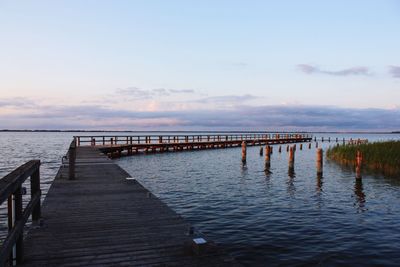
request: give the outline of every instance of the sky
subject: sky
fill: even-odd
[[[141,1],[39,1],[0,1],[0,129],[159,130],[227,130],[384,131],[400,130],[400,1],[339,0],[329,1],[234,1],[155,1],[151,0]]]

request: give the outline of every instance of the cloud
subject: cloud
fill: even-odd
[[[130,99],[152,99],[156,97],[164,97],[179,94],[194,94],[195,92],[194,90],[190,89],[169,89],[163,88],[147,89],[143,89],[136,87],[128,87],[126,88],[120,88],[115,91],[116,95],[121,95]]]
[[[231,95],[219,96],[215,96],[203,98],[194,101],[192,102],[203,103],[213,103],[238,104],[242,104],[245,102],[252,100],[259,98],[258,97],[248,94],[244,94],[246,95]]]
[[[392,77],[396,78],[400,78],[400,66],[396,66],[392,65],[393,66],[389,66],[389,72],[392,76]]]
[[[306,74],[324,74],[334,76],[350,76],[354,75],[363,76],[371,76],[372,74],[368,67],[362,66],[353,67],[345,69],[333,71],[328,70],[324,70],[318,67],[312,65],[306,64],[298,64],[297,67],[300,71]]]
[[[6,98],[0,99],[0,108],[8,107],[9,108],[34,108],[38,106],[33,100],[27,98],[21,97],[14,97],[12,98]]]
[[[193,94],[196,92],[192,89],[169,89],[170,94],[171,93],[182,94]]]
[[[400,120],[400,109],[361,109],[320,106],[293,105],[251,106],[242,104],[230,108],[220,109],[199,109],[167,111],[138,111],[106,107],[101,105],[55,106],[38,106],[36,112],[30,112],[0,115],[0,122],[1,128],[26,129],[86,129],[117,130],[203,130],[289,130],[346,130],[350,131],[367,130],[381,131],[386,130],[399,130]],[[239,99],[246,98],[252,99],[252,96],[227,96],[227,98]]]

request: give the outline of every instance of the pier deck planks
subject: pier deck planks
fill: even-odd
[[[25,241],[25,256],[23,266],[237,266],[236,262],[220,248],[215,247],[203,255],[194,255],[188,251],[187,242],[194,237],[187,234],[189,224],[155,196],[148,198],[148,190],[137,182],[124,179],[130,175],[100,152],[97,148],[87,147],[78,147],[77,151],[76,164],[76,180],[68,180],[68,168],[61,168],[48,193],[42,207],[43,226],[39,228],[31,228]]]

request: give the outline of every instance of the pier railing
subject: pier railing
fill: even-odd
[[[40,160],[32,160],[22,165],[6,176],[0,179],[0,205],[7,201],[8,201],[7,209],[8,227],[9,231],[7,236],[0,248],[0,266],[5,266],[8,261],[10,266],[12,266],[14,261],[18,264],[23,262],[23,234],[24,226],[31,214],[32,216],[32,221],[38,221],[41,215],[40,204],[41,195],[40,184]],[[22,196],[26,190],[22,185],[29,176],[30,177],[31,199],[23,209]]]
[[[267,133],[263,134],[259,133],[242,133],[238,134],[211,134],[183,135],[182,134],[176,135],[126,135],[84,136],[75,136],[77,146],[104,146],[130,144],[160,144],[183,143],[208,142],[240,141],[264,140],[279,139],[297,139],[312,138],[312,134],[302,133]]]

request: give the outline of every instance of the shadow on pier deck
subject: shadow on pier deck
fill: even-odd
[[[43,226],[31,229],[25,242],[24,262],[22,266],[234,266],[238,265],[223,249],[210,242],[199,252],[193,249],[193,238],[200,237],[189,233],[189,224],[135,180],[126,180],[130,175],[110,160],[95,147],[78,147],[76,151],[75,180],[68,180],[68,168],[61,168],[48,193],[42,207]]]

